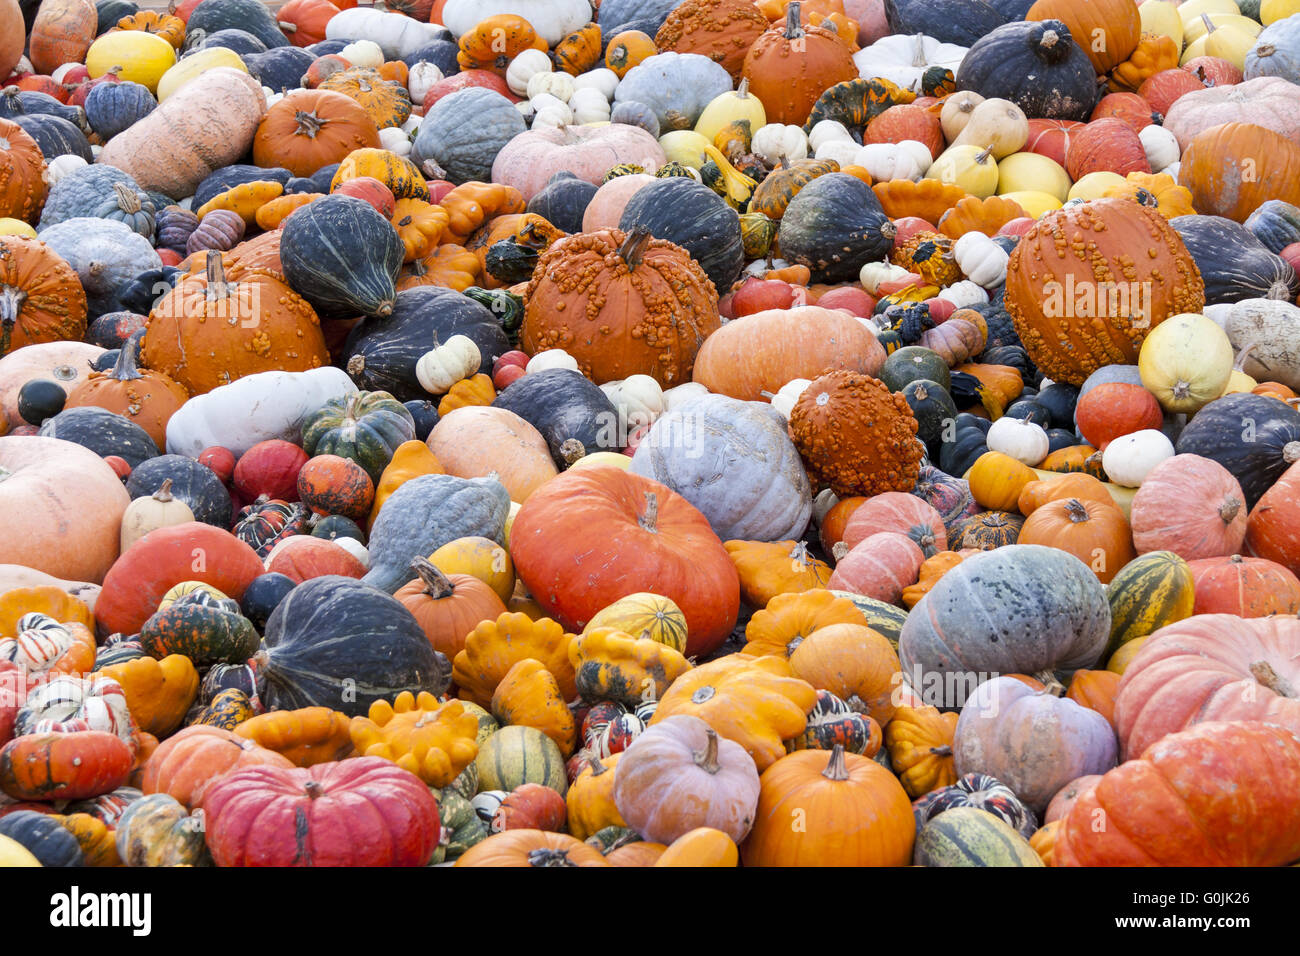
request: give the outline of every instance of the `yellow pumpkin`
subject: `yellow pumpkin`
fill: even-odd
[[[1027,216],[1036,219],[1040,218],[1046,213],[1062,207],[1063,203],[1057,196],[1049,192],[1027,190],[999,193],[1004,198],[1016,202],[1023,208]]]
[[[1043,192],[1055,197],[1059,204],[1068,200],[1071,181],[1065,169],[1049,157],[1029,152],[1018,152],[1003,158],[998,164],[998,183],[997,194],[1004,196],[1026,192]]]
[[[235,212],[243,219],[247,228],[253,227],[256,223],[256,216],[260,208],[283,194],[283,186],[279,182],[267,180],[259,180],[236,185],[216,195],[197,210],[196,215],[201,219],[210,212],[221,209]]]
[[[93,42],[86,54],[85,65],[92,80],[113,71],[123,81],[136,82],[146,87],[152,92],[158,92],[161,79],[174,68],[177,62],[175,48],[160,35],[139,30],[123,30],[105,33]],[[231,51],[226,51],[238,60],[238,56]]]
[[[515,590],[515,571],[508,551],[490,538],[475,536],[466,536],[454,540],[434,551],[429,557],[429,561],[445,574],[463,574],[473,576],[488,585],[504,603],[509,601]]]
[[[37,238],[37,232],[33,226],[21,220],[7,217],[0,217],[0,235],[17,235],[29,238]],[[627,458],[630,464],[629,456],[619,456]]]
[[[209,47],[185,57],[166,70],[156,82],[156,94],[160,103],[168,98],[183,86],[208,70],[220,67],[229,67],[248,74],[248,69],[241,58],[232,50],[222,47]]]
[[[1072,200],[1077,199],[1088,200],[1099,199],[1108,194],[1108,190],[1118,187],[1122,187],[1125,183],[1124,177],[1111,171],[1097,171],[1084,175],[1071,186],[1067,195],[1067,199]]]

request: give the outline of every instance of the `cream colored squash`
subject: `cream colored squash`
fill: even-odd
[[[1182,20],[1179,14],[1179,5],[1171,0],[1147,0],[1138,7],[1142,32],[1158,34],[1171,37],[1182,48],[1184,30]]]
[[[748,79],[742,79],[737,90],[720,94],[706,105],[695,126],[695,131],[712,143],[718,132],[733,121],[747,120],[751,131],[760,130],[767,122],[766,115],[762,102],[748,90]]]
[[[1000,160],[1022,149],[1027,144],[1029,132],[1028,119],[1019,106],[1009,100],[993,98],[979,103],[970,114],[968,120],[952,146],[970,145],[990,149],[994,158]]]
[[[1062,207],[1062,202],[1055,194],[1039,191],[1025,190],[1000,193],[1004,198],[1012,200],[1019,204],[1028,216],[1036,219],[1048,212]]]
[[[974,110],[984,101],[984,97],[973,91],[959,91],[946,98],[940,112],[941,127],[946,140],[954,144],[972,117]]]
[[[1125,178],[1116,173],[1109,171],[1097,171],[1085,175],[1073,184],[1068,193],[1067,200],[1091,200],[1103,198],[1107,190],[1120,186],[1124,186],[1126,182]]]
[[[1239,352],[1243,372],[1262,380],[1279,382],[1295,390],[1300,388],[1300,307],[1281,300],[1267,299],[1251,299],[1230,305],[1224,326],[1230,345]]]
[[[1192,414],[1223,393],[1233,368],[1234,354],[1228,334],[1206,315],[1183,312],[1160,323],[1148,334],[1140,350],[1138,364],[1143,386],[1154,395],[1166,412]]]
[[[209,47],[185,57],[165,72],[157,82],[157,97],[160,103],[169,98],[185,85],[210,70],[218,68],[228,68],[247,73],[247,68],[242,59],[232,50],[222,47]]]
[[[166,479],[161,488],[152,495],[140,497],[132,501],[123,514],[121,530],[121,551],[125,552],[134,542],[148,533],[158,528],[191,522],[196,519],[189,505],[171,495],[171,479]]]
[[[1010,193],[1031,192],[1044,192],[1056,197],[1059,203],[1063,203],[1068,199],[1071,181],[1065,169],[1049,157],[1027,152],[1018,152],[999,161],[998,195],[1005,195]]]
[[[1174,456],[1175,450],[1168,437],[1158,430],[1146,429],[1111,440],[1103,454],[1102,467],[1111,482],[1125,487],[1138,488],[1153,468],[1166,459]]]

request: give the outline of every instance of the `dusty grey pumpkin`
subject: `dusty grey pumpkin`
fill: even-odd
[[[495,91],[478,86],[460,90],[442,98],[425,115],[413,144],[410,158],[428,179],[445,179],[457,184],[472,181],[490,182],[492,166],[498,152],[515,136],[527,130],[523,117],[509,100]]]

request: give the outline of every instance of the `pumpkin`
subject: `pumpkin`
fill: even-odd
[[[799,751],[777,760],[760,778],[760,791],[753,829],[741,848],[745,866],[904,866],[911,858],[915,829],[906,793],[893,775],[867,757],[845,753],[838,745],[829,755],[822,751]],[[792,828],[791,820],[803,824]]]
[[[80,338],[85,331],[86,311],[86,295],[74,271],[59,253],[39,240],[16,235],[0,236],[0,356],[29,344]]]
[[[573,752],[576,741],[576,726],[554,676],[536,659],[527,658],[515,662],[500,680],[492,695],[492,713],[501,725],[523,725],[539,730],[553,740],[566,758]]]
[[[1194,576],[1187,562],[1171,551],[1155,551],[1143,555],[1132,561],[1116,575],[1108,586],[1107,594],[1112,616],[1111,637],[1105,657],[1114,657],[1120,648],[1131,642],[1135,643],[1168,624],[1190,617],[1194,610]]]
[[[514,867],[602,867],[611,865],[599,850],[567,834],[534,829],[517,829],[495,833],[470,848],[456,860],[455,866]]]
[[[1091,568],[1103,584],[1109,583],[1118,571],[1136,556],[1128,524],[1122,512],[1110,502],[1073,498],[1064,498],[1047,502],[1032,512],[1022,528],[1018,540],[1021,544],[1053,547],[1074,555]]]
[[[808,554],[806,546],[793,540],[769,543],[733,540],[724,542],[739,573],[742,602],[754,607],[764,607],[777,594],[802,591],[825,586],[832,575],[829,566]]]
[[[805,680],[819,690],[825,690],[842,700],[854,711],[867,714],[882,726],[888,726],[896,709],[891,695],[901,679],[896,651],[883,636],[867,627],[851,624],[836,624],[811,632],[789,656],[790,671],[795,677]]]
[[[332,195],[301,209],[286,221],[282,231],[281,254],[285,277],[290,287],[307,293],[305,298],[324,315],[361,313],[382,316],[391,314],[396,296],[394,285],[404,254],[404,248],[394,226],[365,202],[349,196]],[[364,256],[355,255],[358,243],[364,243],[370,252]]]
[[[535,621],[520,613],[503,613],[494,620],[480,621],[463,639],[464,646],[453,659],[453,678],[464,699],[490,707],[495,690],[514,664],[524,659],[534,659],[542,663],[556,679],[566,702],[577,694],[573,668],[568,655],[569,637],[555,621],[545,618]]]
[[[380,147],[377,126],[364,107],[343,93],[322,88],[315,90],[299,90],[291,92],[270,107],[258,127],[253,140],[253,159],[258,166],[288,168],[296,176],[309,176],[325,166],[343,161],[353,150]]]
[[[351,744],[359,754],[389,760],[418,777],[432,787],[450,786],[474,761],[478,748],[479,718],[464,704],[454,701],[443,704],[426,691],[416,695],[404,691],[396,695],[392,703],[380,698],[372,703],[366,716],[355,716],[350,724]]]
[[[440,830],[437,801],[418,777],[380,758],[357,757],[307,768],[251,767],[230,772],[204,791],[203,799],[206,839],[217,865],[313,866],[348,865],[359,866],[424,866],[435,851]],[[372,837],[357,841],[358,827],[365,827]],[[357,806],[366,806],[369,812],[358,817]]]
[[[852,601],[839,597],[827,590],[816,589],[808,592],[796,592],[780,595],[772,599],[765,608],[756,612],[746,626],[746,644],[741,653],[753,656],[775,655],[787,659],[804,639],[819,629],[836,624],[862,625],[865,621],[862,612],[855,607]]]
[[[130,499],[117,476],[97,454],[72,442],[35,436],[0,437],[0,507],[8,517],[11,533],[0,546],[0,562],[19,565],[55,576],[99,583],[116,561],[120,546],[119,526]],[[68,514],[82,514],[75,534],[66,524]]]
[[[1068,699],[1099,713],[1114,727],[1114,706],[1121,675],[1105,670],[1080,670],[1075,673],[1066,695]]]
[[[1262,497],[1250,513],[1245,541],[1246,553],[1271,560],[1288,567],[1294,573],[1300,566],[1294,542],[1296,514],[1292,496],[1298,470],[1289,468]]]
[[[36,220],[46,199],[47,186],[42,174],[45,170],[45,159],[35,140],[18,124],[7,119],[0,119],[0,211],[4,216],[25,220]]]
[[[702,515],[683,498],[656,482],[609,466],[592,466],[563,474],[533,493],[515,518],[511,533],[511,553],[519,576],[547,613],[576,630],[619,596],[650,588],[674,601],[685,614],[690,634],[686,654],[693,657],[716,647],[731,632],[739,606],[739,584],[734,565]],[[589,586],[581,594],[559,584],[562,575],[572,574],[575,538],[566,531],[566,522],[575,520],[585,528],[604,527],[603,537],[594,552],[588,537],[578,566],[589,571]]]
[[[499,596],[486,584],[477,578],[464,574],[445,574],[434,564],[422,558],[413,561],[418,579],[404,585],[393,595],[414,615],[434,649],[452,659],[463,649],[466,637],[481,621],[497,619],[506,609]]]
[[[1055,19],[1065,23],[1073,36],[1087,39],[1084,48],[1097,74],[1104,75],[1128,59],[1133,53],[1139,42],[1142,26],[1136,5],[1124,0],[1090,4],[1083,9],[1061,0],[1038,0],[1025,15],[1027,20],[1040,20]]]
[[[907,536],[894,532],[881,532],[869,536],[839,559],[829,584],[834,589],[862,595],[891,604],[901,604],[903,590],[916,582],[924,556],[920,548]]]
[[[121,866],[121,861],[116,849],[115,836],[115,829],[110,827],[103,821],[87,813],[73,813],[54,817],[61,826],[76,839],[84,856],[85,865],[92,867]]]
[[[1195,454],[1216,461],[1230,472],[1240,484],[1248,506],[1252,507],[1300,453],[1300,413],[1266,396],[1238,393],[1226,395],[1204,406],[1180,433],[1175,447],[1179,454]]]
[[[1279,199],[1293,203],[1300,202],[1300,189],[1295,184],[1295,172],[1300,166],[1300,150],[1286,134],[1254,123],[1231,122],[1201,128],[1184,144],[1179,169],[1179,183],[1190,190],[1192,203],[1198,213],[1223,216],[1242,223],[1266,200]],[[1251,82],[1228,89],[1241,91],[1242,97],[1260,95],[1263,91],[1246,91]],[[1189,94],[1184,100],[1196,99],[1200,94]],[[1170,109],[1172,114],[1179,110],[1181,102]]]
[[[1300,592],[1295,575],[1286,567],[1264,558],[1231,555],[1226,557],[1203,558],[1188,562],[1195,585],[1194,614],[1226,613],[1248,618],[1262,617],[1274,614],[1290,614],[1300,610]]]
[[[977,503],[986,508],[1003,511],[1008,511],[1017,507],[1020,496],[1025,488],[1036,479],[1033,469],[1011,456],[998,451],[988,451],[979,457],[971,467],[968,474],[971,492]]]
[[[749,832],[759,794],[759,777],[753,761],[741,745],[722,736],[699,717],[682,714],[665,719],[644,731],[618,758],[611,794],[619,816],[652,841],[669,843],[700,826],[709,826],[727,833],[734,840],[741,840]]]
[[[917,865],[933,867],[1040,867],[1045,865],[1034,848],[1024,837],[995,814],[975,806],[955,806],[927,821],[917,834],[915,856]]]
[[[84,799],[106,793],[125,783],[130,772],[133,759],[131,748],[118,735],[100,730],[87,730],[74,733],[34,733],[17,737],[0,748],[0,790],[16,800]]]
[[[92,374],[68,394],[65,407],[95,406],[123,415],[141,425],[160,448],[165,446],[166,426],[169,419],[189,398],[188,390],[164,372],[151,369],[140,371],[137,366],[137,348],[144,332],[136,332],[120,350],[118,358],[111,370]]]
[[[563,755],[552,739],[539,730],[520,724],[503,727],[494,733],[481,745],[476,762],[480,792],[487,790],[512,790],[526,783],[537,783],[547,786],[563,795],[568,791]]]
[[[1198,455],[1180,454],[1161,462],[1146,476],[1131,505],[1134,544],[1139,553],[1160,550],[1172,551],[1188,561],[1238,553],[1247,533],[1246,509],[1241,485],[1221,464]]]
[[[397,446],[374,491],[374,498],[367,527],[372,528],[385,502],[405,482],[424,474],[444,474],[445,470],[426,444],[417,440],[403,443]]]
[[[1029,356],[1053,380],[1079,385],[1096,369],[1110,363],[1133,364],[1146,334],[1169,316],[1202,309],[1205,286],[1180,237],[1156,210],[1119,199],[1102,199],[1043,215],[1015,247],[1008,264],[1006,306]],[[1070,256],[1062,260],[1054,245],[1078,230],[1104,235],[1095,254],[1108,260],[1105,265],[1089,261],[1083,278],[1076,276]],[[1156,251],[1136,271],[1126,264],[1129,248],[1126,235],[1141,235],[1139,242]],[[1139,300],[1139,320],[1133,321],[1135,295]],[[1092,278],[1102,268],[1103,280]]]
[[[371,510],[374,494],[373,484],[368,473],[358,462],[330,454],[320,454],[304,463],[296,476],[296,495],[311,512],[318,515],[338,514],[359,521]]]
[[[562,347],[578,361],[580,369],[598,384],[646,373],[667,386],[689,378],[699,346],[720,327],[715,289],[699,266],[680,249],[643,231],[626,234],[612,229],[553,246],[543,254],[524,296],[526,304],[520,344],[529,352]],[[665,313],[659,303],[669,285],[674,289],[674,307]],[[585,320],[584,326],[574,327],[577,319]],[[686,296],[691,306],[685,307],[681,297]]]
[[[94,5],[87,0],[59,0],[39,10],[31,27],[29,49],[32,65],[38,73],[49,74],[64,63],[81,63],[97,32],[98,19]]]
[[[769,122],[802,125],[825,88],[854,78],[858,74],[850,50],[838,40],[835,32],[820,26],[801,26],[801,6],[797,1],[787,6],[785,22],[767,30],[756,39],[745,55],[742,70],[752,93],[762,101]]]
[[[817,280],[831,282],[856,279],[864,264],[884,258],[891,247],[896,230],[872,187],[848,173],[834,172],[817,177],[801,189],[790,201],[781,220],[778,239],[783,255],[793,262],[808,266]]]
[[[337,455],[355,462],[363,468],[373,482],[378,482],[398,446],[414,438],[414,423],[409,411],[385,391],[355,392],[345,399],[331,400],[304,421],[302,437],[303,447],[309,456]],[[367,501],[359,510],[362,515],[369,513],[371,501]]]
[[[932,706],[899,706],[884,732],[884,741],[888,751],[890,762],[909,796],[914,799],[957,782],[952,745],[958,717],[957,713],[942,713]]]
[[[1020,513],[1028,517],[1037,509],[1052,501],[1070,498],[1093,501],[1103,504],[1114,504],[1114,500],[1103,482],[1086,473],[1071,473],[1058,478],[1031,481],[1022,488],[1016,506]]]
[[[353,747],[347,717],[326,707],[310,707],[288,711],[277,711],[253,717],[238,724],[235,728],[236,735],[252,740],[268,750],[281,754],[298,767],[308,767],[316,764],[340,760],[352,753]]]
[[[137,798],[127,806],[115,823],[115,849],[123,865],[131,867],[197,865],[208,859],[201,819],[190,813],[188,808],[166,793],[159,793]]]
[[[315,89],[336,92],[348,97],[358,104],[378,129],[400,127],[411,114],[410,96],[406,89],[398,83],[385,80],[378,71],[361,68],[351,68],[334,73],[319,84]]]
[[[1054,865],[1277,866],[1294,859],[1300,852],[1291,818],[1295,807],[1277,797],[1300,770],[1300,746],[1291,731],[1253,721],[1207,722],[1156,741],[1138,757],[1107,773],[1097,784],[1084,792],[1062,819],[1053,856]],[[1114,824],[1100,829],[1090,825],[1103,813]]]
[[[1116,382],[1102,384],[1088,391],[1077,403],[1075,416],[1079,431],[1090,445],[1104,452],[1111,440],[1143,429],[1160,428],[1163,422],[1163,412],[1155,396],[1142,385]]]
[[[957,72],[956,85],[958,90],[973,90],[988,98],[1004,98],[1016,104],[1029,117],[1086,121],[1094,108],[1097,96],[1095,72],[1087,54],[1076,41],[1067,25],[1058,19],[1048,19],[1007,23],[984,35],[970,47]],[[1027,88],[1015,78],[1032,73],[1041,78],[1042,83]]]
[[[164,739],[178,728],[196,697],[199,683],[198,673],[190,659],[182,655],[167,655],[160,660],[152,657],[143,657],[102,668],[99,672],[117,681],[122,687],[133,718],[143,731]]]

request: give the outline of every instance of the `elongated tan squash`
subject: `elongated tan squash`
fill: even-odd
[[[178,199],[192,195],[197,185],[213,171],[234,162],[247,152],[266,108],[260,85],[249,75],[225,66],[208,70],[183,86],[151,113],[109,141],[97,161],[124,169],[144,189],[158,191]]]

